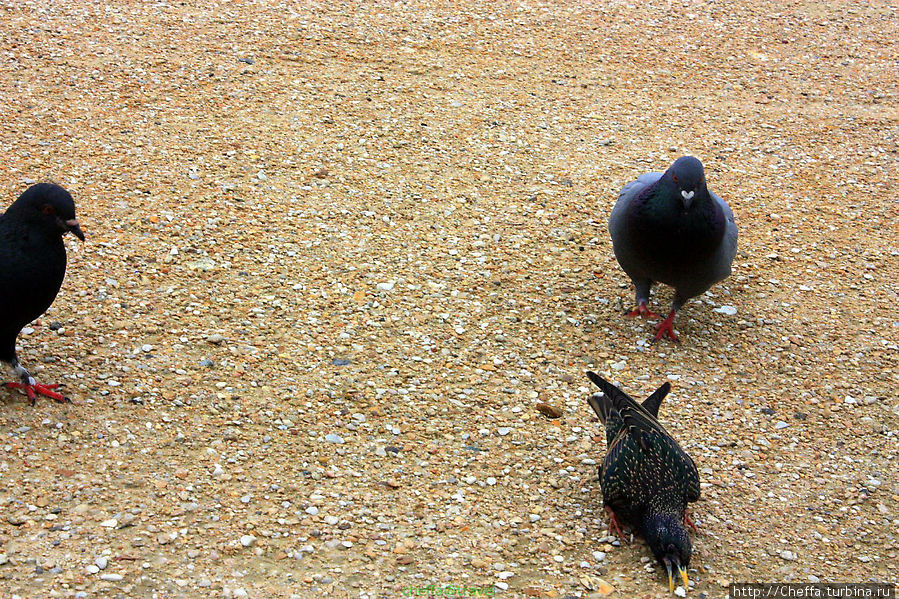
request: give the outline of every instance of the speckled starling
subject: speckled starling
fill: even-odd
[[[641,405],[618,388],[593,372],[588,372],[588,377],[603,391],[590,397],[588,402],[605,425],[608,450],[599,470],[604,506],[611,518],[610,529],[620,535],[620,522],[628,524],[645,539],[657,560],[667,569],[670,590],[674,590],[674,571],[678,572],[686,589],[688,584],[687,570],[690,560],[692,547],[686,526],[693,526],[686,512],[687,503],[698,500],[700,493],[698,472],[694,462],[657,420],[660,404],[671,388],[667,381],[644,401]]]

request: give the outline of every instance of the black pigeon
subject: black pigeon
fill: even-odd
[[[55,384],[39,384],[18,361],[15,348],[17,337],[22,328],[45,312],[59,292],[66,269],[66,252],[62,237],[66,232],[71,232],[83,241],[85,237],[75,217],[75,206],[72,196],[62,186],[41,182],[29,188],[0,216],[0,321],[0,360],[9,366],[22,382],[6,383],[6,388],[23,388],[34,406],[37,393],[61,402],[68,401],[64,396],[53,390],[60,386]]]
[[[656,341],[666,334],[674,341],[678,340],[673,327],[676,312],[688,299],[699,295],[730,275],[732,262],[736,254],[738,233],[732,210],[723,199],[707,189],[702,163],[691,155],[677,159],[665,173],[650,173],[642,175],[622,189],[610,216],[609,227],[616,259],[634,284],[636,307],[628,316],[658,317],[647,306],[651,286],[657,282],[674,287],[675,294],[668,317],[657,326]]]
[[[686,590],[689,582],[686,571],[690,561],[692,547],[686,526],[694,527],[686,512],[687,504],[698,500],[700,495],[699,477],[695,464],[657,420],[660,404],[670,390],[670,384],[666,382],[643,402],[642,406],[618,388],[589,370],[586,375],[602,390],[587,400],[605,426],[608,450],[599,470],[604,506],[611,518],[610,530],[621,536],[620,523],[627,523],[644,538],[657,560],[666,567],[670,591],[674,590],[674,571],[679,572]]]

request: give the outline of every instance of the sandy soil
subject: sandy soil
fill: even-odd
[[[495,585],[496,597],[586,596],[668,597],[667,584],[643,543],[610,544],[595,468],[605,449],[600,425],[588,408],[586,369],[595,369],[642,397],[668,379],[674,388],[661,419],[697,461],[703,482],[689,596],[723,597],[732,581],[899,581],[897,342],[899,338],[899,210],[897,206],[897,6],[891,2],[492,2],[89,2],[53,0],[0,5],[0,156],[3,207],[34,181],[55,180],[73,192],[88,242],[69,241],[68,279],[51,310],[20,337],[20,359],[44,382],[62,382],[78,405],[28,404],[17,391],[0,392],[0,594],[4,597],[399,597],[412,585]],[[731,203],[741,231],[733,276],[684,308],[677,325],[683,343],[649,345],[652,324],[623,318],[633,292],[614,259],[605,223],[620,186],[643,172],[662,169],[687,152],[703,159],[710,187]],[[542,401],[563,412],[550,420],[535,409]],[[672,291],[660,289],[652,307],[665,309]]]

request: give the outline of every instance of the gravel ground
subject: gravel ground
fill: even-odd
[[[899,338],[899,227],[897,213],[897,8],[894,2],[548,2],[99,2],[48,0],[0,5],[0,158],[4,207],[32,181],[55,180],[73,191],[88,242],[67,241],[70,272],[50,312],[20,336],[20,360],[43,382],[64,382],[77,405],[28,404],[19,392],[0,392],[0,597],[398,597],[412,585],[494,585],[499,597],[667,597],[667,583],[643,543],[610,543],[595,469],[605,449],[601,426],[587,405],[589,367],[643,397],[666,379],[674,384],[661,419],[698,463],[703,484],[689,595],[720,598],[731,581],[899,581],[897,342]],[[684,308],[677,322],[682,344],[650,344],[652,324],[623,318],[633,292],[613,257],[605,223],[620,187],[641,172],[663,169],[686,152],[703,159],[711,188],[733,206],[742,236],[733,276]],[[563,413],[551,420],[536,409],[542,401]],[[672,292],[662,288],[651,306],[664,309]]]

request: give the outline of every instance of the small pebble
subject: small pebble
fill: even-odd
[[[788,550],[784,550],[779,553],[779,556],[783,559],[789,561],[793,561],[797,560],[797,554]]]

